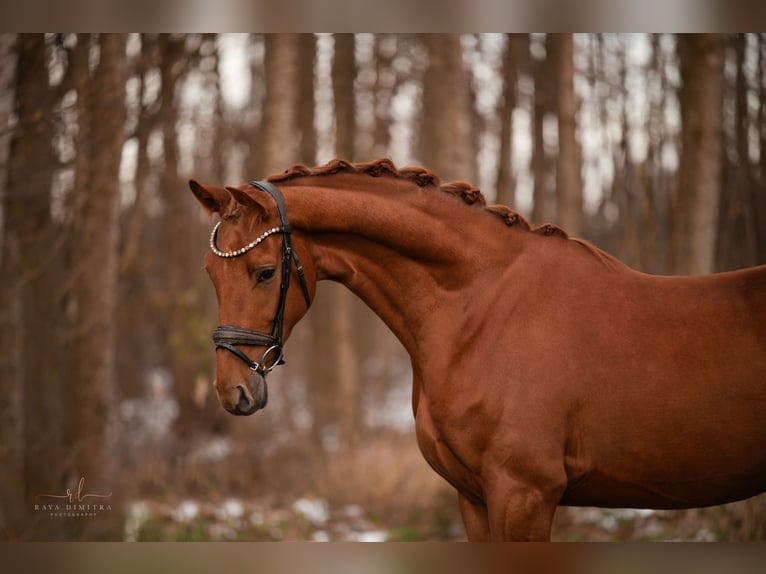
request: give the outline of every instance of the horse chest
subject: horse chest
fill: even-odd
[[[478,476],[468,465],[468,461],[461,457],[454,444],[436,424],[429,410],[427,400],[421,400],[418,405],[416,416],[416,437],[420,451],[430,466],[462,494],[479,501],[483,500],[483,490]]]

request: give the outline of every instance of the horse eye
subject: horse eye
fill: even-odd
[[[256,271],[256,282],[261,283],[267,281],[271,279],[275,276],[275,268],[266,268]]]

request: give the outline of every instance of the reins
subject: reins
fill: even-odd
[[[280,292],[276,315],[269,334],[231,325],[219,325],[213,333],[213,339],[216,349],[221,348],[231,352],[247,364],[250,369],[264,376],[278,365],[284,364],[283,336],[284,314],[290,282],[291,270],[294,262],[304,297],[308,308],[311,303],[303,268],[292,244],[291,233],[284,198],[277,187],[266,181],[250,181],[251,185],[268,193],[275,200],[280,220],[280,227],[270,229],[248,245],[240,249],[226,252],[220,251],[215,244],[220,221],[215,227],[211,235],[210,244],[213,253],[220,257],[229,258],[241,256],[258,245],[267,237],[275,233],[283,234],[282,251],[282,273],[280,283]],[[236,347],[240,345],[266,347],[259,362],[254,361]]]

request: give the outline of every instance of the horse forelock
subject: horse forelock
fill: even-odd
[[[235,222],[239,219],[243,212],[242,208],[239,204],[232,200],[221,214],[221,219],[224,221],[228,221]]]

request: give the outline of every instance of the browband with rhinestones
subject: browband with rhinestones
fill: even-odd
[[[280,227],[274,227],[264,232],[254,240],[242,248],[225,252],[220,250],[216,246],[216,238],[221,222],[219,221],[214,227],[210,239],[210,247],[214,254],[223,258],[231,258],[240,256],[257,246],[270,235],[284,231],[284,229]]]

